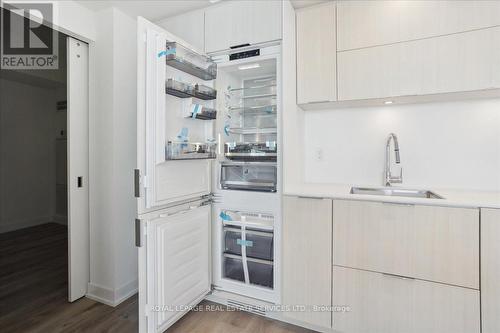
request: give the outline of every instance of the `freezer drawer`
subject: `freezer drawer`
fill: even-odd
[[[241,257],[239,259],[235,256],[224,256],[224,264],[223,274],[224,278],[226,278],[243,282],[245,282],[245,278],[243,264]]]
[[[272,262],[267,263],[267,262],[254,261],[248,258],[247,263],[249,278],[249,283],[252,284],[270,288],[273,288],[273,267],[274,267]]]
[[[221,163],[221,173],[220,180],[221,188],[225,189],[244,190],[271,192],[275,192],[277,185],[277,168],[276,164],[270,163]]]
[[[237,231],[237,229],[232,229],[224,228],[224,245],[225,243],[224,253],[228,254],[232,254],[241,256],[242,252],[242,247],[241,243],[242,235],[241,231]]]
[[[246,253],[246,257],[272,261],[273,259],[273,233],[267,232],[248,230],[245,231],[245,240],[242,239],[242,232],[232,228],[225,228],[224,230],[225,246],[224,253],[238,255],[242,255],[244,246]]]
[[[265,260],[272,261],[274,256],[273,249],[273,233],[266,233],[258,231],[254,232],[246,229],[246,240],[247,244],[246,249],[246,257],[253,258]]]

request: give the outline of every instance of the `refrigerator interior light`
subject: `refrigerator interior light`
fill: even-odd
[[[258,63],[255,63],[251,64],[238,66],[238,69],[241,70],[246,70],[251,69],[260,68],[260,64]]]

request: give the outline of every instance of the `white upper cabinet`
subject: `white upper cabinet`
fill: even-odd
[[[412,1],[339,1],[337,5],[338,15],[338,51],[369,47],[456,33],[500,25],[500,1]]]
[[[357,100],[404,96],[437,94],[457,92],[475,91],[500,88],[500,27],[490,28],[443,36],[387,45],[337,52],[338,84],[338,100]]]
[[[248,44],[252,45],[281,39],[282,15],[282,0],[267,0],[265,1],[232,1],[208,8],[205,12],[205,51],[208,53],[227,50],[233,47]]]
[[[204,28],[205,30],[204,21],[204,10],[197,10],[169,18],[158,23],[158,25],[164,28],[164,29],[188,42],[192,47],[196,48],[198,52],[204,52]]]
[[[297,104],[324,102],[336,101],[336,43],[335,20],[335,3],[332,2],[299,10],[296,15],[297,35]]]

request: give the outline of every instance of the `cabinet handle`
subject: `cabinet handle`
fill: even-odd
[[[243,43],[245,44],[233,45],[235,46],[230,46],[230,49],[234,49],[250,46],[250,44],[248,43]]]
[[[136,219],[135,222],[135,243],[136,247],[142,247],[143,243],[143,242],[142,221],[140,219]]]
[[[319,200],[323,200],[326,198],[322,197],[318,197],[306,196],[298,196],[298,198],[303,199],[310,199]]]
[[[399,275],[387,273],[383,273],[381,274],[387,277],[395,278],[399,279],[408,280],[412,281],[416,279],[415,278]]]
[[[411,207],[416,205],[414,204],[406,203],[392,202],[380,202],[384,205],[401,206],[406,206]]]

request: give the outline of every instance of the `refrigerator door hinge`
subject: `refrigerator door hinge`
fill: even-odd
[[[201,197],[203,201],[201,201],[203,202],[199,205],[202,206],[210,205],[216,202],[217,197],[215,194],[211,193],[210,194],[204,195]]]
[[[143,226],[142,220],[138,219],[135,219],[135,243],[136,247],[142,247],[144,243],[145,229]]]

